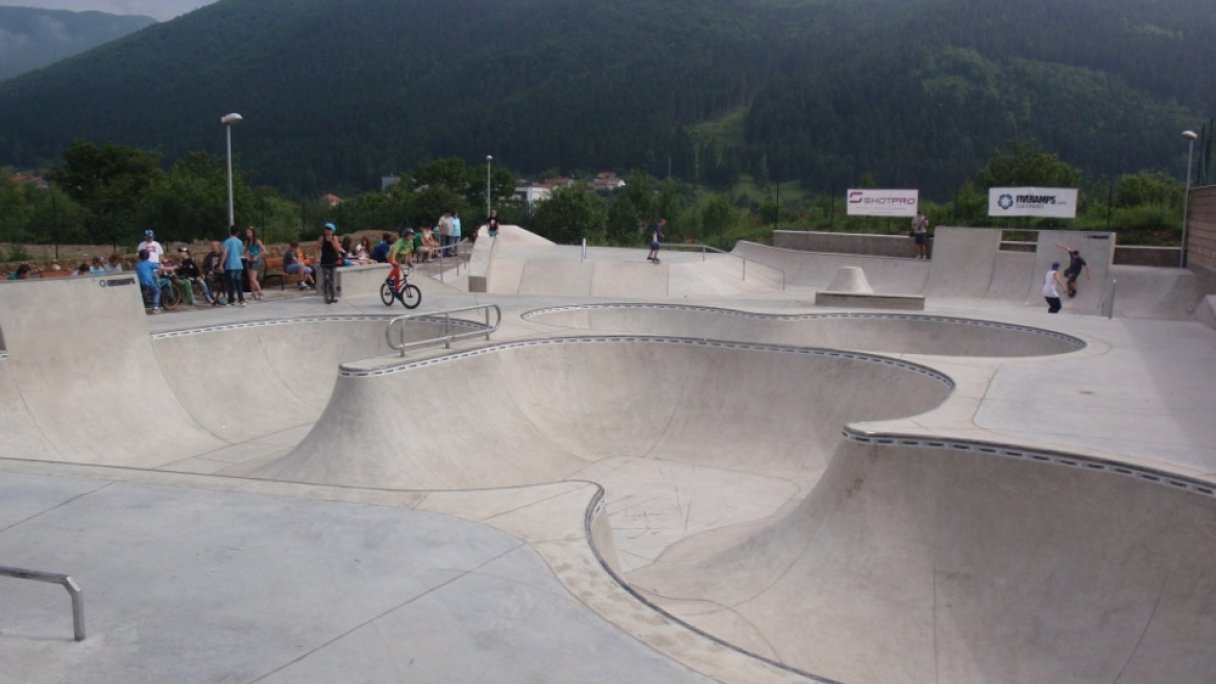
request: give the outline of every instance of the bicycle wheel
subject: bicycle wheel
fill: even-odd
[[[165,310],[172,310],[176,308],[181,300],[180,292],[172,282],[162,282],[161,287],[161,307]]]
[[[395,297],[392,281],[386,280],[380,289],[380,295],[383,303],[387,306],[391,306]]]
[[[401,300],[404,307],[408,309],[413,309],[419,306],[421,302],[421,291],[417,286],[410,284],[406,284],[403,288],[401,294]]]

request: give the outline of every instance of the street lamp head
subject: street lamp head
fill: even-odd
[[[231,113],[226,115],[221,118],[221,123],[227,126],[235,125],[243,120],[243,118],[240,114],[236,113]]]
[[[491,155],[486,155],[486,161],[489,162],[493,160],[493,156]]]
[[[1186,130],[1182,132],[1182,137],[1191,140],[1195,140],[1199,137],[1197,133],[1191,130]]]

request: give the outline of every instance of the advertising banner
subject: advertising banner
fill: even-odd
[[[1003,188],[993,188],[989,189],[989,217],[1016,216],[1066,218],[1076,218],[1078,190],[1073,188],[1009,187]]]
[[[849,189],[847,195],[847,214],[861,216],[913,217],[917,214],[919,190],[885,189]]]

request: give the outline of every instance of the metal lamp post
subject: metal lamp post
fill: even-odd
[[[231,113],[221,117],[221,123],[226,127],[227,157],[227,193],[229,226],[235,226],[233,187],[232,150],[232,139],[231,135],[232,127],[244,119],[239,113]]]
[[[1194,144],[1198,137],[1197,133],[1191,130],[1186,130],[1182,132],[1182,136],[1189,141],[1186,187],[1184,199],[1184,209],[1182,231],[1182,240],[1180,252],[1180,267],[1185,268],[1187,259],[1187,243],[1189,200],[1189,195],[1191,186],[1193,161],[1193,156]]]
[[[486,155],[486,214],[488,220],[491,210],[491,164],[493,159],[492,155]]]

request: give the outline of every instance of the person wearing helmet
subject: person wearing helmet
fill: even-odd
[[[342,261],[343,251],[336,235],[336,226],[332,223],[325,223],[321,237],[319,237],[317,252],[319,256],[320,273],[322,277],[320,281],[322,292],[325,292],[325,283],[333,283],[336,276],[335,269]],[[329,302],[333,303],[336,299]]]
[[[144,230],[144,240],[137,247],[137,253],[141,250],[147,250],[149,255],[148,260],[159,267],[164,250],[162,245],[155,240],[154,230],[150,229]]]
[[[412,256],[414,248],[414,240],[415,234],[413,228],[406,228],[394,245],[388,250],[388,262],[393,265],[388,279],[395,283],[399,281],[401,276],[400,267],[403,263],[407,266],[412,266]]]

